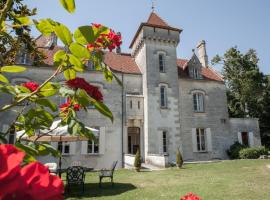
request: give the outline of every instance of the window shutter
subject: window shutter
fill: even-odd
[[[249,138],[249,146],[252,147],[254,146],[254,136],[253,132],[249,132],[248,134]]]
[[[76,143],[78,142],[71,142],[69,143],[70,145],[70,153],[68,154],[72,155],[75,155],[76,153]]]
[[[212,137],[211,130],[212,129],[208,128],[206,130],[207,143],[207,147],[208,151],[210,151],[211,153],[212,149]]]
[[[81,141],[81,154],[83,155],[87,155],[88,153],[87,154],[88,145],[88,141]]]
[[[99,154],[105,154],[106,146],[106,140],[105,135],[106,137],[105,131],[105,127],[100,127],[99,140]]]
[[[197,143],[196,132],[196,128],[192,128],[192,140],[193,152],[197,152]]]
[[[58,142],[51,142],[51,146],[55,149],[57,150],[58,148]]]
[[[241,132],[238,132],[238,141],[241,145],[243,143],[242,140],[242,136]]]

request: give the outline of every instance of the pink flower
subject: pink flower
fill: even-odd
[[[42,200],[62,200],[63,196],[64,188],[62,180],[58,177],[50,174],[47,167],[38,162],[33,162],[23,167],[21,166],[25,153],[17,149],[12,145],[0,145],[0,161],[1,165],[0,170],[0,200],[33,200],[37,199]]]
[[[24,83],[21,85],[27,88],[32,92],[36,91],[39,86],[39,84],[35,82],[28,82]]]
[[[191,193],[189,193],[184,196],[179,199],[181,200],[202,200],[200,197],[195,195]]]

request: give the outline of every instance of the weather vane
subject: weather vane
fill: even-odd
[[[155,10],[155,5],[154,0],[152,0],[152,5],[151,9],[152,7],[152,12],[156,11]]]

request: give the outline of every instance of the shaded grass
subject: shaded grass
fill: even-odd
[[[266,164],[270,165],[270,160],[237,160],[233,161],[227,161],[215,163],[201,164],[192,164],[184,165],[184,169],[169,168],[165,170],[149,172],[138,172],[122,169],[116,171],[114,177],[116,185],[112,188],[109,182],[105,183],[101,189],[98,186],[98,178],[97,173],[87,173],[86,180],[86,189],[83,195],[81,189],[77,187],[71,189],[71,193],[66,196],[68,199],[115,200],[148,200],[152,199],[167,200],[177,200],[182,196],[188,192],[192,192],[201,196],[203,200],[270,200],[270,171],[266,169]]]

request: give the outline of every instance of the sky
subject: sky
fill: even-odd
[[[177,53],[179,58],[185,58],[189,59],[192,55],[192,51],[201,40],[205,40],[208,55],[210,60],[217,54],[222,55],[231,47],[237,46],[242,53],[246,53],[248,49],[252,48],[256,50],[260,60],[259,63],[260,69],[266,74],[270,74],[270,0],[154,0],[155,12],[171,26],[184,29],[180,36],[180,42],[177,48]],[[57,0],[25,0],[24,2],[31,8],[38,8],[38,14],[35,18],[39,19],[46,18],[51,18],[64,24],[74,31],[76,27],[93,23],[100,23],[112,28],[117,32],[121,32],[123,39],[122,52],[130,52],[129,45],[135,34],[141,22],[146,22],[151,12],[152,0],[76,0],[76,13],[70,14],[61,7]],[[33,28],[32,35],[35,37],[39,35],[38,31]],[[214,66],[217,70],[221,70],[221,66]]]

